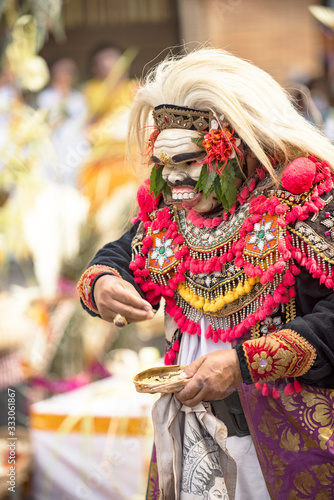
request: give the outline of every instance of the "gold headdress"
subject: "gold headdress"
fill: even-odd
[[[154,108],[153,113],[153,117],[156,125],[159,131],[175,128],[182,129],[195,130],[199,132],[207,132],[210,130],[214,117],[211,111],[200,110],[186,107],[162,104]]]

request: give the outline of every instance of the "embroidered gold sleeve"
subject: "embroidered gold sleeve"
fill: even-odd
[[[119,277],[121,277],[118,271],[108,266],[102,265],[93,265],[86,270],[81,277],[79,281],[77,286],[77,290],[84,304],[92,311],[98,314],[98,310],[96,308],[92,299],[91,290],[94,279],[99,275],[104,274],[110,274]]]
[[[316,357],[316,349],[305,339],[297,333],[292,330],[285,329],[262,337],[258,339],[251,340],[244,342],[243,349],[253,382],[266,382],[275,380],[280,378],[297,377],[301,376],[307,372],[313,364]]]

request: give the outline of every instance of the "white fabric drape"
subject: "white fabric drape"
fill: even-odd
[[[270,500],[270,496],[266,486],[251,436],[238,437],[238,436],[227,437],[227,449],[231,457],[235,460],[237,467],[237,478],[235,500]],[[183,365],[188,365],[199,357],[218,350],[225,350],[233,348],[229,342],[224,343],[220,341],[215,343],[210,339],[206,339],[204,333],[208,326],[208,322],[204,316],[200,321],[202,336],[195,335],[183,334],[180,349],[178,360],[178,364]]]
[[[201,404],[193,408],[186,407],[179,402],[173,394],[164,394],[155,404],[152,411],[153,423],[155,430],[155,443],[157,451],[157,462],[159,474],[160,500],[192,500],[196,498],[212,498],[213,491],[219,491],[221,500],[234,500],[235,496],[236,470],[236,464],[226,450],[227,427]]]

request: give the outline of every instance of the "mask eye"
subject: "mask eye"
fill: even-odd
[[[202,165],[202,163],[205,157],[205,153],[200,154],[200,155],[193,159],[188,159],[190,160],[184,162],[189,166],[192,165]]]

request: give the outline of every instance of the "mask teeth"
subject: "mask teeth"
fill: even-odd
[[[195,198],[195,193],[193,192],[179,193],[181,192],[173,192],[172,196],[173,198],[173,200],[191,200]]]

